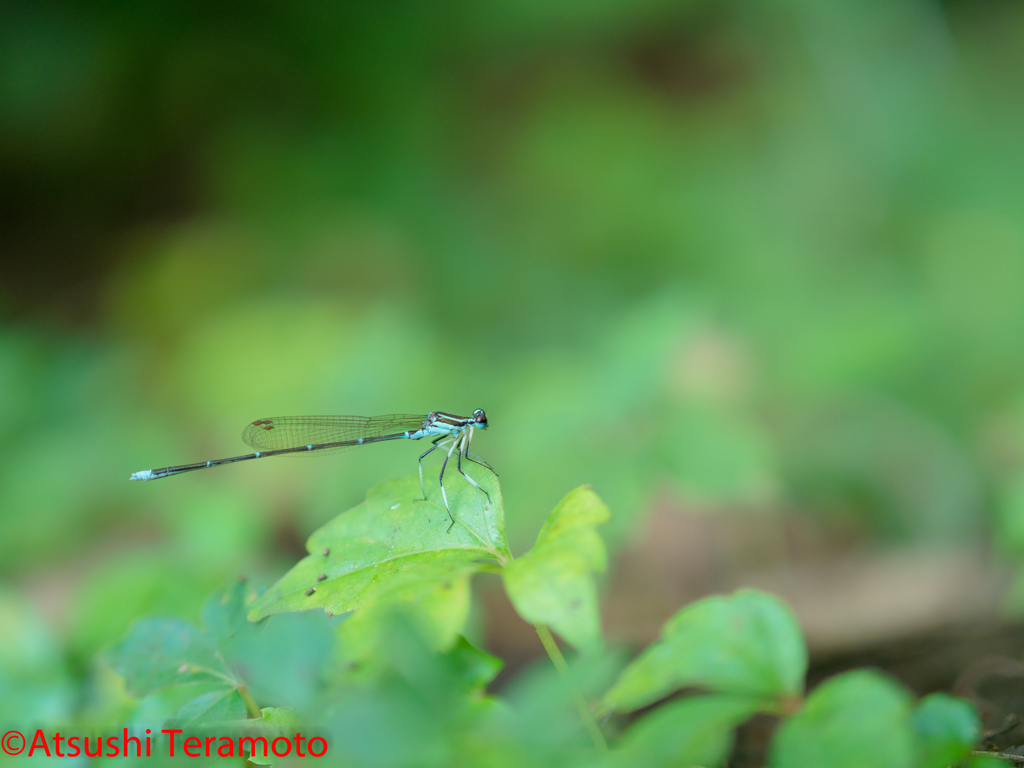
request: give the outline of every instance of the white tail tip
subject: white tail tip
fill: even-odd
[[[130,480],[136,481],[145,481],[149,480],[154,479],[152,470],[145,470],[133,473],[130,477]]]

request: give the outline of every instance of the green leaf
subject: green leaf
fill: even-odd
[[[245,718],[247,705],[254,707],[250,694],[257,700],[313,708],[323,687],[322,674],[333,655],[335,640],[332,622],[321,613],[288,614],[254,625],[246,620],[246,610],[259,591],[241,582],[208,599],[202,610],[206,625],[203,631],[180,619],[150,619],[137,622],[124,640],[105,655],[110,666],[125,677],[127,690],[136,697],[145,697],[139,704],[139,711],[163,719],[170,716],[175,722],[195,727]]]
[[[393,611],[399,610],[409,615],[424,641],[435,651],[449,650],[459,637],[468,617],[470,605],[470,577],[483,567],[468,555],[401,566],[392,577],[385,581],[369,594],[354,614],[339,627],[338,632],[344,643],[346,656],[360,658],[371,656],[380,648],[381,633],[388,630],[387,616]]]
[[[980,737],[981,730],[978,715],[970,702],[937,692],[921,699],[912,715],[912,727],[917,735],[918,751],[918,768],[939,768],[958,763],[970,754],[972,748]]]
[[[142,619],[133,625],[128,635],[105,655],[108,665],[125,678],[127,691],[139,699],[159,693],[165,695],[152,699],[182,702],[173,715],[173,721],[185,727],[192,727],[246,716],[246,706],[238,690],[242,683],[226,663],[222,654],[209,634],[180,619]]]
[[[704,766],[721,765],[732,747],[734,728],[757,712],[762,702],[750,698],[713,695],[692,697],[660,707],[631,727],[624,735],[615,754],[616,764],[632,768],[699,765]]]
[[[132,710],[131,722],[136,723],[173,722],[183,708],[195,699],[214,693],[220,694],[232,690],[221,681],[174,685],[160,689],[140,699]]]
[[[367,601],[372,593],[394,579],[400,579],[410,567],[452,559],[462,562],[476,558],[495,558],[502,561],[510,557],[505,536],[502,499],[499,485],[494,477],[487,473],[477,479],[490,495],[490,504],[478,490],[458,478],[451,481],[449,500],[456,522],[449,533],[447,512],[435,503],[422,501],[418,476],[412,475],[380,485],[370,491],[365,502],[334,519],[312,535],[307,543],[308,556],[295,565],[287,574],[255,601],[248,614],[251,621],[279,612],[323,608],[335,615],[351,611]]]
[[[263,705],[287,706],[304,713],[319,707],[318,699],[325,687],[324,673],[331,663],[337,644],[332,620],[321,612],[304,612],[275,616],[252,627],[252,631],[238,634],[226,647],[227,658],[234,668],[243,672],[247,689],[255,701]]]
[[[609,509],[589,486],[581,486],[564,497],[551,513],[541,530],[534,546],[528,553],[506,565],[502,572],[505,587],[512,603],[522,618],[531,623],[548,625],[578,650],[597,647],[602,643],[597,595],[592,573],[605,571],[607,558],[605,547],[595,528],[611,519]]]
[[[504,665],[503,660],[475,647],[465,637],[459,636],[454,646],[447,654],[447,659],[454,671],[454,677],[467,691],[482,692],[489,683],[493,681]]]
[[[914,764],[914,734],[911,724],[911,698],[907,692],[884,676],[871,670],[859,670],[833,677],[813,691],[801,709],[779,727],[771,745],[768,765],[772,768],[864,768],[911,768]]]
[[[730,596],[718,596],[702,599],[679,611],[663,628],[661,639],[650,646],[623,671],[615,685],[603,696],[604,709],[629,711],[648,705],[685,686],[699,686],[713,691],[759,697],[795,697],[801,694],[807,663],[807,651],[798,623],[788,606],[776,597],[754,590],[740,590]]]
[[[291,709],[267,707],[261,710],[262,717],[258,720],[250,720],[244,721],[243,725],[255,731],[269,733],[277,735],[287,735],[291,732],[301,730],[301,723],[299,719]]]
[[[246,715],[246,705],[238,690],[232,687],[219,689],[197,697],[188,702],[178,710],[174,717],[175,724],[179,727],[188,728],[208,724],[220,724],[226,721],[243,719]]]
[[[207,599],[202,608],[201,615],[203,624],[212,641],[221,645],[243,634],[255,631],[254,625],[247,620],[247,612],[262,591],[243,580],[239,580],[229,588]]]
[[[272,738],[279,737],[292,738],[303,730],[302,723],[292,710],[288,708],[278,708],[268,707],[261,710],[261,719],[239,720],[229,724],[223,724],[227,733],[228,726],[233,726],[232,732],[237,732],[254,737],[262,736],[269,742]],[[249,762],[261,765],[274,765],[283,761],[270,753],[265,757],[261,754],[254,753],[248,757]]]
[[[133,696],[141,697],[165,687],[192,683],[217,681],[238,684],[232,673],[225,665],[207,635],[184,620],[173,618],[154,618],[138,620],[125,638],[108,652],[105,657],[110,666],[125,678],[127,689]]]

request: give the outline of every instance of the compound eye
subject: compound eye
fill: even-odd
[[[485,422],[486,418],[484,411],[481,409],[476,409],[473,414],[475,420],[479,423]]]

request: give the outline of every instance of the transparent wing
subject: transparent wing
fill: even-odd
[[[320,445],[415,431],[421,429],[427,415],[394,414],[374,417],[348,416],[313,416],[275,417],[257,420],[246,426],[241,438],[250,446],[260,451]],[[356,446],[337,446],[294,455],[309,455],[342,450]]]

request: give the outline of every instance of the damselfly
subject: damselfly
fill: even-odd
[[[488,428],[487,418],[483,409],[476,409],[470,418],[437,411],[424,415],[397,414],[373,417],[347,416],[312,416],[267,418],[254,421],[243,430],[242,439],[256,451],[250,454],[189,464],[135,472],[130,476],[130,480],[146,481],[234,462],[280,455],[315,455],[339,451],[388,440],[433,438],[432,447],[419,456],[419,476],[425,500],[422,460],[439,448],[448,448],[439,477],[442,496],[451,521],[448,531],[454,524],[443,481],[446,468],[452,454],[456,455],[458,472],[490,501],[489,493],[462,470],[461,459],[478,464],[497,474],[489,464],[469,451],[475,430]]]

